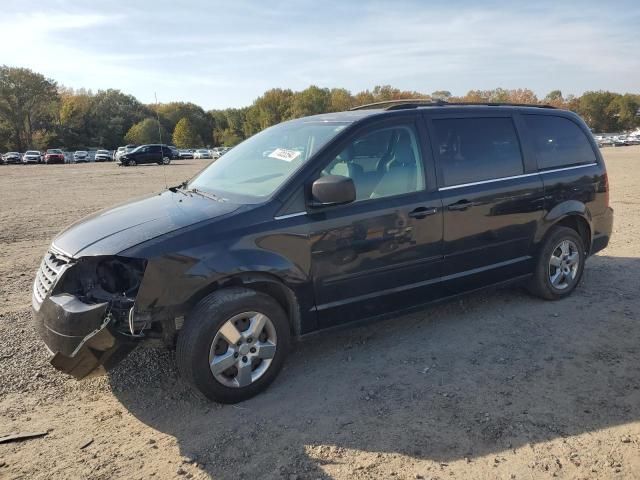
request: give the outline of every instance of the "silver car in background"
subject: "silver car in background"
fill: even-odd
[[[76,151],[73,155],[74,164],[75,163],[85,163],[89,161],[89,155],[87,151]]]
[[[31,150],[27,150],[29,151],[26,151],[22,158],[22,162],[25,164],[32,163],[41,163],[42,159],[42,155],[40,151]]]

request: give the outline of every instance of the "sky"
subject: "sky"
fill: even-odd
[[[67,87],[96,90],[115,88],[134,95],[142,102],[153,103],[155,93],[160,102],[191,101],[207,109],[246,106],[270,88],[343,87],[355,92],[387,84],[398,88],[428,93],[447,89],[455,95],[464,95],[469,89],[530,88],[540,96],[558,88],[565,94],[602,89],[640,94],[640,1],[575,2],[538,0],[525,2],[392,0],[388,1],[313,0],[284,1],[132,0],[87,1],[51,0],[2,0],[0,19],[0,64],[31,68]]]

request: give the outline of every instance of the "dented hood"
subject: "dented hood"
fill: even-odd
[[[192,193],[173,192],[168,190],[164,192],[137,199],[91,215],[69,226],[54,239],[54,246],[70,256],[89,255],[108,255],[115,254],[148,240],[193,224],[228,214],[238,209],[239,205],[224,201],[218,201]]]

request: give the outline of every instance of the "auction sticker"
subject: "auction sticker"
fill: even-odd
[[[271,152],[268,157],[290,162],[294,160],[299,156],[300,156],[301,152],[295,150],[291,150],[282,148],[278,148]]]

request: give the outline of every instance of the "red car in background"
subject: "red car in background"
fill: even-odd
[[[46,164],[61,163],[65,163],[65,159],[64,154],[61,149],[48,149],[44,157],[44,161]]]

